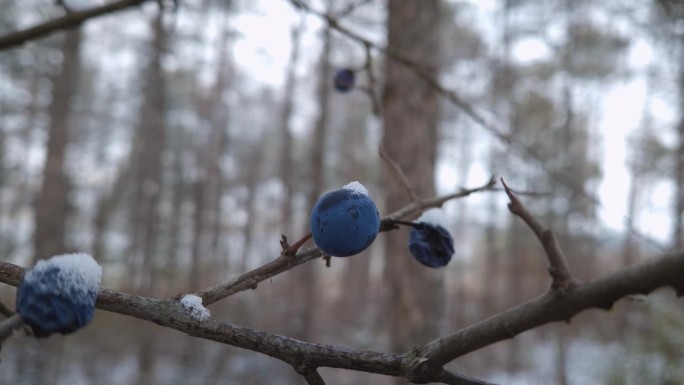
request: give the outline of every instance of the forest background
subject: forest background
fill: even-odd
[[[149,2],[22,45],[0,50],[0,259],[24,266],[65,251],[90,252],[104,268],[104,286],[162,299],[216,284],[269,262],[280,253],[280,234],[296,239],[308,231],[308,213],[318,195],[356,179],[366,184],[384,216],[411,201],[377,150],[382,145],[402,169],[421,198],[486,185],[492,176],[503,177],[541,222],[553,230],[580,282],[683,246],[684,233],[684,4],[679,1],[512,1],[407,1],[248,1],[186,0],[178,2]],[[505,208],[509,200],[499,184],[445,204],[456,246],[454,260],[445,269],[431,270],[410,259],[403,230],[383,235],[360,256],[307,263],[211,307],[213,317],[309,341],[383,351],[402,351],[483,319],[544,292],[550,284],[542,249],[533,232]],[[684,307],[669,289],[619,302],[610,312],[584,311],[569,324],[551,323],[460,358],[449,367],[475,377],[503,384],[676,384],[684,382]],[[152,384],[185,383],[294,384],[303,381],[288,365],[260,354],[186,336],[134,318],[98,311],[92,326],[74,335],[41,341],[15,337],[3,344],[0,382],[20,384]],[[0,36],[79,10],[104,5],[103,1],[0,0]],[[390,383],[394,379],[358,372],[322,368],[321,373],[331,384]],[[357,69],[357,85],[351,93],[335,92],[332,75],[341,68]],[[12,306],[15,289],[2,286],[0,300]],[[400,56],[381,49],[392,39],[400,48]],[[424,71],[435,76],[435,83],[409,77]],[[325,21],[328,14],[344,28]]]

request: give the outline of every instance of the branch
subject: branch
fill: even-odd
[[[4,50],[10,48],[21,45],[29,41],[43,37],[56,31],[72,28],[80,25],[87,20],[111,13],[114,13],[138,5],[150,0],[120,0],[103,6],[77,12],[72,12],[62,17],[45,22],[41,24],[0,37],[0,50]]]
[[[594,308],[610,309],[617,300],[633,294],[646,294],[660,287],[673,286],[679,296],[684,295],[684,253],[661,256],[620,270],[588,282],[579,284],[562,295],[552,289],[541,296],[503,312],[448,336],[443,337],[405,354],[372,352],[306,342],[271,333],[212,320],[200,323],[191,318],[176,300],[147,298],[105,288],[100,289],[97,304],[98,308],[142,319],[195,336],[258,352],[279,359],[296,367],[304,361],[310,367],[332,367],[402,377],[417,383],[440,382],[451,384],[483,384],[478,380],[473,380],[465,376],[445,373],[442,366],[452,360],[483,347],[512,337],[523,332],[554,321],[567,321],[583,310]],[[0,260],[0,281],[16,287],[26,269]]]
[[[24,326],[24,322],[21,316],[17,313],[12,316],[6,319],[0,323],[0,345],[16,330]]]
[[[542,244],[549,262],[549,266],[548,270],[553,280],[552,285],[552,289],[560,291],[562,293],[573,287],[576,283],[569,270],[566,259],[551,230],[544,228],[527,210],[519,199],[513,193],[502,178],[501,181],[506,193],[510,200],[508,207],[511,213],[521,218],[532,230]]]
[[[562,294],[554,290],[550,290],[543,295],[498,314],[450,335],[438,339],[425,345],[422,351],[423,357],[428,358],[421,364],[430,367],[439,367],[461,356],[497,342],[511,338],[523,332],[551,322],[560,321],[569,322],[572,317],[585,310],[593,308],[608,310],[620,299],[635,294],[647,294],[658,288],[670,286],[676,290],[677,296],[684,296],[684,252],[662,256],[620,269],[610,274],[572,287]]]
[[[101,309],[139,318],[195,336],[258,352],[279,359],[296,367],[305,361],[309,367],[332,367],[402,377],[417,383],[440,382],[451,384],[483,384],[479,381],[455,373],[452,377],[444,372],[443,365],[459,357],[488,345],[510,338],[523,332],[554,321],[567,321],[583,310],[594,308],[610,309],[617,300],[633,294],[647,294],[658,288],[668,286],[675,288],[678,296],[684,295],[684,252],[660,257],[618,270],[606,276],[575,286],[562,295],[552,289],[541,296],[503,312],[448,336],[443,337],[405,354],[372,352],[306,342],[267,332],[211,320],[200,323],[190,317],[177,300],[147,298],[101,287],[96,306]],[[0,260],[0,281],[14,286],[18,285],[26,269]]]
[[[1,301],[0,302],[0,314],[8,318],[14,315],[15,313],[15,311],[13,310]]]
[[[401,168],[387,153],[381,145],[379,148],[379,153],[381,157],[388,165],[397,177],[402,185],[403,185],[411,201],[419,201],[420,199],[408,180],[408,178]]]
[[[323,254],[319,249],[315,247],[291,256],[286,249],[279,257],[265,265],[243,274],[229,281],[202,290],[194,294],[203,298],[203,304],[207,306],[234,294],[250,289],[255,289],[259,283],[302,264],[322,256]],[[383,218],[380,227],[380,231],[388,231],[394,228],[392,220],[400,219],[415,216],[426,209],[440,206],[449,200],[463,198],[475,192],[490,190],[496,182],[493,177],[488,183],[478,188],[464,189],[455,193],[420,201],[415,201]]]
[[[373,352],[307,342],[264,331],[257,330],[211,319],[200,323],[192,318],[176,299],[158,299],[134,295],[106,288],[100,288],[96,308],[133,317],[148,321],[183,332],[195,337],[202,338],[258,352],[286,362],[307,376],[307,382],[314,378],[311,368],[326,367],[345,369],[408,378],[416,378],[423,382],[436,382],[447,377],[442,370],[416,375],[406,370],[405,363],[406,354]],[[26,269],[0,260],[0,281],[17,287]],[[471,381],[470,377],[453,374],[453,378],[460,380],[459,384],[470,385],[482,385],[483,381],[475,380]]]
[[[315,368],[307,368],[299,372],[305,380],[308,385],[325,385],[325,381]]]
[[[466,197],[474,193],[486,191],[493,191],[496,184],[496,180],[494,176],[490,180],[483,185],[479,187],[468,189],[461,189],[460,191],[445,195],[423,200],[412,202],[406,206],[388,215],[381,220],[380,231],[387,231],[393,229],[393,221],[405,218],[415,217],[427,209],[435,207],[440,207],[449,200],[457,199]]]

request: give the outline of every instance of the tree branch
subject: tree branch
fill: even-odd
[[[5,50],[45,36],[56,31],[67,29],[78,26],[87,20],[126,9],[138,5],[150,0],[120,0],[103,6],[77,12],[72,12],[62,17],[42,23],[24,30],[17,31],[4,36],[0,36],[0,50]]]
[[[308,385],[325,385],[325,381],[315,368],[306,368],[300,372],[298,371],[306,381]]]
[[[283,253],[273,261],[228,281],[202,290],[194,294],[203,298],[203,304],[207,306],[231,295],[250,289],[255,289],[259,283],[302,264],[322,256],[323,254],[319,249],[315,247],[293,255]],[[491,189],[497,181],[493,178],[486,184],[480,187],[469,189],[463,189],[458,192],[425,200],[415,201],[395,212],[390,214],[382,219],[379,231],[388,231],[394,228],[392,220],[415,216],[426,209],[440,206],[449,200],[462,198],[474,193]]]
[[[499,341],[511,338],[523,332],[551,322],[560,321],[568,322],[572,317],[585,310],[593,308],[608,310],[620,299],[635,294],[647,294],[658,288],[670,286],[674,288],[678,296],[684,295],[684,252],[651,259],[616,271],[608,275],[584,283],[580,283],[561,294],[553,289],[538,297],[461,330],[453,334],[438,339],[425,345],[422,351],[422,356],[428,359],[421,364],[428,367],[437,368],[459,357]]]
[[[372,352],[306,342],[263,331],[256,330],[210,319],[201,323],[191,318],[185,309],[175,299],[157,299],[133,295],[101,287],[96,306],[101,309],[139,318],[195,336],[258,352],[276,358],[296,367],[305,361],[309,367],[326,367],[346,369],[406,378],[416,383],[439,382],[451,384],[484,384],[479,380],[473,380],[466,376],[445,374],[442,366],[454,359],[481,348],[550,322],[569,320],[581,311],[592,308],[610,309],[617,300],[633,294],[647,294],[660,287],[672,286],[681,297],[684,293],[684,252],[660,257],[618,270],[606,276],[575,286],[562,295],[552,289],[543,295],[447,336],[441,338],[403,354]],[[17,287],[25,271],[22,267],[0,261],[0,281]]]
[[[502,177],[501,181],[506,193],[510,200],[508,207],[511,213],[521,218],[533,231],[541,243],[545,251],[549,264],[548,270],[552,278],[552,289],[560,291],[562,293],[576,285],[576,281],[572,276],[569,270],[566,259],[551,230],[545,228],[531,215],[520,201],[506,184]]]
[[[381,145],[379,148],[379,153],[381,157],[388,165],[394,173],[404,187],[411,201],[419,201],[420,199],[411,184],[408,178],[399,165],[387,153]]]

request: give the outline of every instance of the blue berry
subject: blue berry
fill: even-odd
[[[37,265],[25,274],[18,288],[16,302],[17,310],[26,324],[30,326],[35,336],[39,338],[44,338],[56,333],[69,334],[85,326],[92,320],[98,292],[98,286],[101,275],[101,269],[91,257],[85,254],[70,254],[51,258],[46,261],[39,261]]]
[[[411,253],[417,261],[426,266],[436,268],[446,266],[450,261],[454,252],[453,238],[446,228],[446,218],[442,211],[438,209],[430,209],[425,212],[416,222],[409,235],[409,248]]]
[[[366,189],[359,182],[353,182],[340,189],[329,192],[320,197],[314,206],[310,216],[311,233],[316,244],[321,250],[332,256],[345,257],[357,254],[367,248],[375,239],[379,231],[380,219],[378,211],[375,204],[368,194]]]
[[[334,86],[337,91],[345,93],[349,91],[354,87],[355,81],[355,72],[350,69],[342,69],[337,71],[334,77]]]

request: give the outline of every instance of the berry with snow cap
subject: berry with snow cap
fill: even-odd
[[[446,266],[450,261],[454,252],[453,238],[447,229],[448,225],[445,213],[439,209],[434,208],[426,211],[414,222],[412,231],[409,236],[409,248],[411,253],[417,261],[426,266],[436,268]]]
[[[352,69],[345,68],[337,71],[334,77],[334,86],[337,91],[344,93],[348,92],[354,87],[355,81],[355,73]]]
[[[41,260],[30,270],[26,272],[18,288],[16,300],[17,311],[25,323],[30,326],[35,336],[39,338],[44,338],[56,333],[69,334],[87,325],[92,319],[102,273],[102,269],[89,254],[78,253],[55,256],[47,260]]]
[[[376,205],[370,197],[366,188],[360,183],[355,181],[346,185],[341,189],[329,192],[320,197],[313,208],[310,217],[311,232],[316,245],[323,251],[331,256],[344,257],[358,254],[369,246],[377,236],[380,224],[380,218]]]

